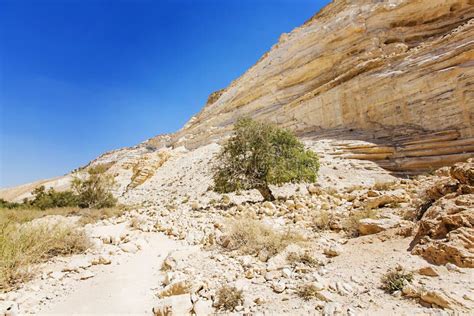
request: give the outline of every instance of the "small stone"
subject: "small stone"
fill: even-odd
[[[107,265],[111,264],[111,259],[107,257],[101,256],[99,257],[94,259],[91,263],[93,265]]]
[[[86,280],[91,278],[95,276],[95,274],[89,271],[86,271],[81,274],[80,273],[79,279],[82,280]]]
[[[277,210],[276,209],[275,205],[271,202],[270,201],[266,201],[261,205],[265,208],[273,210]]]
[[[341,304],[333,302],[331,302],[326,304],[325,304],[322,315],[325,316],[330,316],[339,315],[343,312]]]
[[[291,278],[292,274],[293,274],[291,270],[292,269],[287,268],[283,268],[285,269],[282,269],[282,273],[283,277],[287,278]]]
[[[138,246],[133,243],[129,243],[131,242],[123,244],[122,244],[119,246],[121,250],[127,253],[131,253],[135,254],[139,250]]]
[[[324,254],[330,257],[334,257],[340,255],[342,251],[342,249],[339,245],[335,244],[325,249],[324,250]]]
[[[85,269],[91,266],[92,265],[91,261],[87,258],[75,258],[61,271],[66,272],[76,272],[80,270],[81,269]]]
[[[359,221],[358,230],[361,235],[367,235],[374,234],[396,227],[400,224],[400,219],[394,218],[372,219],[368,218],[366,219],[362,219]]]
[[[407,283],[409,284],[405,284],[402,289],[402,294],[408,297],[415,298],[420,296],[419,290],[413,284]]]
[[[323,291],[319,291],[315,296],[321,300],[328,302],[332,302],[336,300],[333,294],[327,290],[321,290]]]
[[[453,303],[451,298],[446,294],[440,291],[436,290],[431,290],[433,291],[426,291],[422,292],[420,297],[422,301],[439,306],[443,308],[450,308]]]
[[[254,278],[255,274],[253,269],[249,269],[245,271],[245,274],[244,274],[247,279],[251,279]]]
[[[152,311],[155,316],[176,315],[186,315],[190,314],[193,309],[193,305],[190,298],[190,294],[183,294],[181,295],[176,295],[164,298],[159,300],[157,304],[153,307]]]
[[[195,302],[193,307],[193,311],[196,316],[206,316],[211,315],[214,313],[211,301],[205,300],[199,300]]]
[[[419,274],[421,275],[435,277],[440,275],[437,269],[433,267],[429,266],[421,268],[418,271]]]
[[[460,272],[460,270],[455,264],[451,263],[448,263],[444,266],[446,267],[448,271],[456,272]]]
[[[284,282],[278,281],[280,282],[275,282],[272,284],[272,288],[274,291],[274,292],[278,293],[282,293],[286,288],[286,284]]]
[[[265,274],[265,278],[268,282],[269,281],[279,278],[280,276],[281,278],[282,272],[278,270],[272,270],[274,271],[270,271]]]

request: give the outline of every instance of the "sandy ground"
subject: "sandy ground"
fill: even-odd
[[[156,300],[153,289],[157,288],[160,284],[159,279],[161,263],[169,252],[180,248],[179,243],[170,239],[163,235],[154,233],[147,235],[148,245],[143,249],[135,254],[123,256],[114,264],[104,267],[103,271],[95,277],[77,283],[74,290],[65,297],[53,301],[37,313],[41,315],[114,315],[120,314],[137,315],[149,315]]]

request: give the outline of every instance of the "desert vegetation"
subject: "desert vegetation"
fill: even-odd
[[[298,234],[290,231],[279,231],[274,229],[255,220],[241,219],[228,222],[228,232],[226,244],[227,249],[236,250],[244,254],[265,254],[271,257],[272,256],[280,252],[290,244],[304,242],[304,238]]]
[[[46,223],[35,223],[33,222],[21,225],[13,222],[2,222],[0,225],[0,256],[2,259],[0,262],[0,291],[8,290],[29,279],[34,275],[34,264],[45,262],[50,258],[59,255],[67,255],[84,252],[89,246],[89,241],[82,231],[73,226],[64,226],[60,224],[50,225]]]
[[[75,177],[71,190],[59,192],[51,188],[47,190],[43,185],[33,190],[31,199],[26,199],[19,203],[9,202],[4,200],[0,201],[0,255],[2,259],[0,263],[0,290],[8,290],[29,279],[34,275],[34,266],[53,257],[74,254],[84,252],[89,246],[89,241],[85,234],[78,224],[83,225],[104,219],[120,215],[128,208],[124,206],[116,206],[116,200],[110,192],[113,185],[113,179],[104,173],[104,168],[100,166],[93,168],[89,168],[87,175],[83,178]],[[77,223],[40,220],[49,215],[70,216],[79,216]]]
[[[239,290],[235,287],[224,285],[217,291],[217,295],[216,306],[219,309],[228,311],[232,311],[239,305],[243,304],[244,300],[243,291]]]
[[[382,289],[388,293],[393,293],[401,290],[408,283],[413,282],[413,274],[409,272],[404,271],[402,267],[398,266],[396,268],[390,269],[387,273],[382,276]]]
[[[269,186],[270,184],[277,185],[290,182],[315,182],[319,168],[319,158],[312,150],[307,150],[294,134],[287,130],[271,125],[244,118],[239,120],[235,125],[233,135],[224,145],[221,152],[217,156],[217,161],[214,172],[215,190],[222,193],[252,189],[257,189],[265,200],[276,200]]]

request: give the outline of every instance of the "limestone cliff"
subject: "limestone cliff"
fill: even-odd
[[[281,36],[279,42],[243,75],[226,88],[211,94],[207,104],[199,114],[191,119],[185,127],[173,136],[171,144],[195,147],[220,139],[228,132],[237,117],[246,116],[273,122],[296,131],[298,135],[316,138],[360,139],[372,142],[373,146],[340,146],[344,152],[352,152],[348,157],[375,160],[388,169],[399,171],[420,171],[463,160],[474,154],[474,0],[335,0],[301,27]]]

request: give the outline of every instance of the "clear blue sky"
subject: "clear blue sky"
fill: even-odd
[[[210,93],[226,86],[251,66],[275,43],[282,32],[288,32],[303,23],[329,1],[305,0],[107,0],[59,0],[53,1],[31,0],[0,0],[0,188],[64,174],[109,150],[134,145],[154,135],[176,131],[194,114],[201,109]]]

